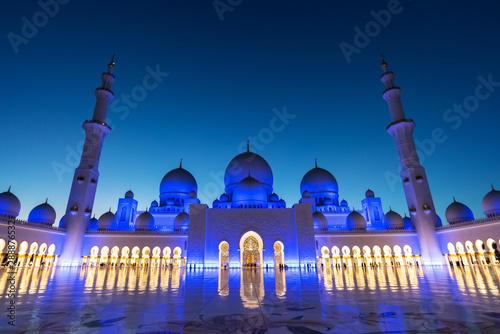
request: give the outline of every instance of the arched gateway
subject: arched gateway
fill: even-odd
[[[240,240],[240,262],[242,267],[246,267],[250,266],[261,267],[263,263],[263,253],[262,255],[263,247],[263,242],[261,237],[255,232],[251,231],[245,233]]]

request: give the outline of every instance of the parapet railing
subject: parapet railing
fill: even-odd
[[[152,235],[158,234],[163,235],[168,234],[181,235],[188,234],[187,230],[176,229],[174,230],[158,230],[156,231],[146,230],[126,231],[108,230],[86,231],[85,233],[88,234],[128,234],[135,235],[139,234]]]
[[[65,232],[66,230],[49,224],[41,223],[30,222],[28,221],[18,219],[14,219],[10,217],[1,215],[3,216],[0,216],[0,221],[7,223],[8,221],[13,220],[15,221],[15,225],[22,225],[31,226],[39,228],[49,229],[52,230]]]
[[[364,234],[370,234],[391,233],[406,233],[410,234],[416,232],[416,230],[409,230],[402,228],[391,228],[383,230],[368,230],[361,228],[355,228],[357,229],[343,230],[331,230],[323,229],[315,230],[315,234],[347,234],[351,233]]]
[[[496,216],[492,217],[487,217],[473,220],[450,224],[451,225],[444,225],[436,228],[436,230],[443,230],[457,227],[461,227],[471,225],[483,223],[498,221],[500,221],[500,216]]]

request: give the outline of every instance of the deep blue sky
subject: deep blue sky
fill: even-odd
[[[453,197],[470,206],[476,217],[483,217],[480,204],[491,183],[500,188],[498,143],[500,86],[455,129],[442,119],[445,111],[475,93],[479,75],[500,82],[500,45],[498,41],[500,5],[492,1],[401,1],[402,10],[347,63],[339,45],[343,42],[354,45],[355,27],[362,29],[375,18],[369,12],[387,9],[387,2],[361,1],[243,1],[220,19],[211,1],[104,1],[69,2],[15,52],[8,37],[9,33],[22,34],[23,16],[31,22],[41,8],[37,3],[8,0],[0,4],[1,55],[0,68],[1,151],[0,190],[5,191],[9,185],[22,202],[21,218],[26,219],[30,210],[48,197],[60,217],[64,212],[75,165],[67,151],[76,151],[83,138],[82,121],[91,118],[95,102],[94,92],[112,54],[116,54],[115,82],[113,89],[117,98],[141,84],[149,66],[171,74],[124,118],[123,113],[109,112],[107,116],[114,129],[105,141],[101,158],[100,177],[94,210],[98,217],[110,207],[116,210],[117,200],[130,188],[135,192],[141,211],[159,196],[159,184],[164,174],[178,166],[180,157],[198,181],[200,197],[210,203],[214,200],[211,174],[220,175],[245,140],[268,126],[275,108],[297,116],[267,144],[254,151],[262,155],[274,170],[274,189],[290,206],[298,201],[300,179],[314,164],[314,158],[338,179],[340,198],[359,208],[366,188],[372,188],[382,199],[385,212],[391,207],[403,215],[407,209],[399,174],[399,163],[393,139],[384,129],[391,122],[386,103],[382,98],[380,55],[382,51],[403,92],[402,100],[407,117],[416,121],[415,138],[423,142],[435,128],[442,128],[448,138],[423,160],[438,213],[444,219],[444,212]],[[58,176],[53,165],[66,165],[66,172]],[[400,181],[391,186],[387,180],[388,174]]]

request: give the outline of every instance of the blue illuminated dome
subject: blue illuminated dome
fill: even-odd
[[[135,229],[138,230],[155,230],[155,220],[152,214],[151,214],[147,211],[145,211],[138,216],[135,222]]]
[[[115,214],[110,211],[109,211],[100,216],[100,217],[98,221],[98,229],[101,230],[116,230],[118,226],[118,220]]]
[[[453,224],[466,221],[470,221],[475,220],[472,211],[465,205],[459,202],[454,199],[454,201],[447,208],[445,212],[446,219],[448,223]]]
[[[258,154],[251,152],[245,152],[240,154],[231,160],[226,169],[224,177],[225,191],[227,194],[231,195],[238,184],[248,176],[248,171],[251,171],[252,176],[262,184],[266,190],[267,194],[272,194],[273,180],[273,173],[268,163]]]
[[[134,193],[130,190],[125,193],[125,198],[134,198]]]
[[[405,216],[403,217],[404,227],[405,230],[412,230],[414,229],[413,225],[411,221],[411,218],[407,217],[405,213]]]
[[[249,176],[244,179],[234,188],[233,197],[233,202],[236,207],[263,207],[267,202],[267,194],[265,186],[260,182],[252,176]]]
[[[229,198],[227,194],[225,193],[223,193],[220,197],[220,202],[228,202],[229,200]]]
[[[158,202],[155,200],[151,202],[151,207],[158,207]]]
[[[174,229],[178,229],[187,230],[189,225],[189,215],[185,212],[180,212],[175,218],[173,223],[174,225]]]
[[[94,217],[90,219],[88,230],[92,232],[93,232],[97,231],[99,226],[98,219],[95,218],[95,215]]]
[[[346,218],[346,226],[348,230],[361,229],[366,229],[366,221],[362,214],[358,212],[353,210]]]
[[[160,195],[168,196],[170,194],[183,194],[188,195],[192,191],[197,192],[197,183],[195,179],[191,173],[181,167],[170,171],[163,178],[160,185]]]
[[[279,200],[279,196],[275,193],[273,193],[270,197],[270,201],[274,202],[278,202]]]
[[[0,193],[0,215],[3,215],[13,217],[17,217],[19,214],[21,207],[20,201],[19,200],[14,194],[10,192],[10,186],[7,192]]]
[[[336,196],[338,196],[338,185],[336,180],[334,176],[328,171],[322,168],[316,167],[306,173],[302,179],[300,186],[301,193],[307,190],[313,198],[325,197],[335,199]]]
[[[385,214],[383,218],[383,225],[388,229],[401,229],[405,226],[403,218],[397,213],[391,210]]]
[[[313,223],[314,229],[327,229],[328,224],[327,221],[326,217],[321,213],[317,211],[313,213]]]
[[[348,206],[348,202],[347,201],[343,199],[340,204],[341,206],[346,207]]]
[[[373,198],[375,196],[373,191],[370,189],[368,189],[365,193],[365,197],[368,198]]]
[[[62,228],[66,228],[65,224],[64,226],[65,215],[63,215],[60,220],[59,223],[59,227]]]
[[[39,205],[32,209],[30,213],[29,212],[28,220],[29,222],[40,223],[48,225],[53,225],[56,219],[56,213],[53,207],[49,204],[46,202]]]
[[[487,217],[492,217],[500,215],[500,191],[495,190],[492,185],[492,190],[485,195],[482,200],[481,206],[484,213]]]

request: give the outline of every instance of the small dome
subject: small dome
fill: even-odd
[[[155,200],[151,202],[151,207],[158,207],[158,202]]]
[[[214,199],[212,206],[213,208],[217,208],[219,206],[220,202],[217,198],[215,201]]]
[[[280,199],[279,202],[280,207],[285,208],[286,206],[286,202],[282,199]]]
[[[438,222],[438,226],[435,227],[443,226],[442,220],[438,214],[437,216]]]
[[[348,206],[348,202],[343,199],[340,204],[342,207],[347,207]]]
[[[197,192],[193,190],[189,193],[188,197],[191,199],[193,199],[197,198]]]
[[[302,193],[302,198],[310,198],[311,196],[310,192],[308,190],[304,190]]]
[[[365,192],[365,197],[368,198],[373,198],[375,196],[373,191],[369,189]]]
[[[482,200],[481,206],[484,213],[488,217],[500,215],[500,191],[495,190],[492,185],[492,190],[485,195]]]
[[[98,230],[98,225],[99,227],[98,221],[99,220],[95,218],[95,215],[94,217],[90,219],[88,230],[92,232],[94,232]]]
[[[125,193],[125,198],[134,198],[134,193],[130,190]]]
[[[336,180],[334,176],[328,171],[319,167],[315,167],[306,173],[303,178],[300,185],[300,190],[302,194],[306,190],[310,192],[312,195],[316,193],[338,193],[338,185]]]
[[[3,215],[13,217],[17,217],[19,214],[21,207],[20,201],[19,200],[14,194],[10,192],[10,186],[7,192],[0,193],[0,215]]]
[[[223,193],[220,197],[220,202],[228,202],[229,200],[229,198],[227,194],[225,193]]]
[[[191,173],[181,167],[170,171],[163,178],[160,185],[160,194],[165,194],[166,197],[170,193],[179,194],[179,193],[188,195],[192,191],[197,191],[197,183],[195,179]]]
[[[321,213],[317,211],[313,213],[313,223],[314,229],[327,229],[328,225],[326,217]]]
[[[32,209],[29,215],[28,220],[29,222],[40,223],[50,225],[54,224],[56,217],[56,213],[53,207],[49,204],[46,202],[39,205]]]
[[[275,193],[273,193],[270,197],[270,201],[273,202],[278,202],[279,200],[279,196]]]
[[[138,230],[155,230],[155,220],[152,214],[147,211],[146,211],[142,213],[136,218],[135,225],[135,229]]]
[[[66,215],[63,215],[60,220],[59,223],[59,228],[66,228],[68,227],[64,224],[65,216]]]
[[[346,225],[347,229],[351,230],[358,229],[366,229],[366,221],[362,214],[358,212],[353,210],[346,218]]]
[[[456,202],[454,198],[454,202],[451,203],[447,208],[445,212],[446,220],[451,224],[467,221],[471,221],[475,219],[474,218],[472,211],[465,205],[459,202]]]
[[[397,213],[391,210],[385,214],[383,218],[383,225],[388,229],[397,229],[404,228],[404,221],[402,217]]]
[[[411,218],[406,216],[406,213],[404,217],[403,216],[404,228],[406,230],[412,230],[414,229],[413,225],[411,221]]]
[[[115,214],[110,211],[109,211],[100,216],[100,217],[98,221],[98,229],[101,230],[116,230],[118,226],[118,220]]]
[[[189,221],[189,215],[185,212],[181,212],[175,217],[174,222],[174,229],[181,229],[186,230],[188,229]]]
[[[239,183],[246,178],[249,170],[251,171],[253,177],[261,183],[263,184],[268,194],[272,194],[273,178],[273,173],[267,161],[259,155],[255,153],[247,151],[238,155],[230,161],[225,172],[224,179],[225,189],[226,193],[231,194]]]
[[[263,184],[256,179],[250,176],[249,176],[243,180],[234,188],[233,197],[233,203],[238,204],[243,204],[246,202],[254,204],[259,203],[257,204],[262,204],[267,203],[267,193],[265,188]]]

